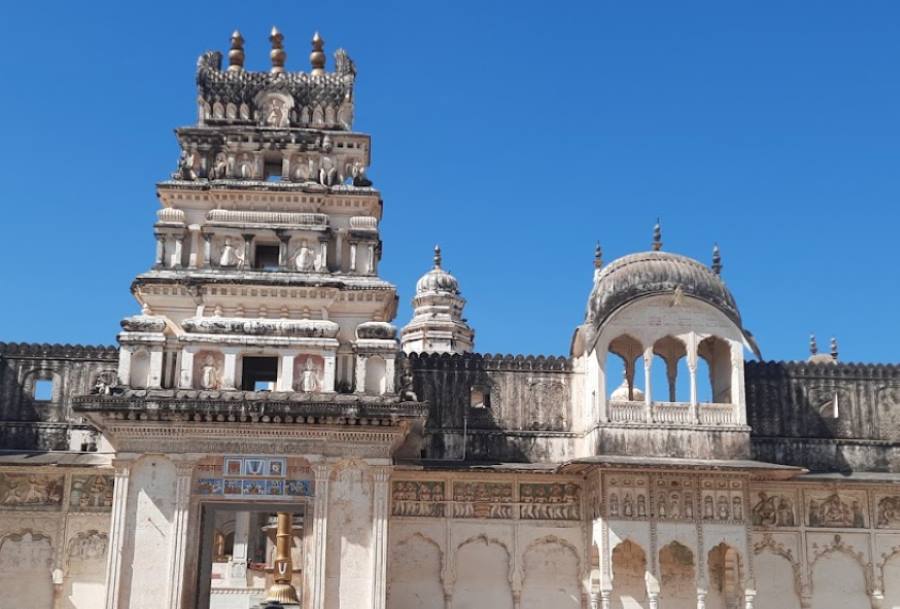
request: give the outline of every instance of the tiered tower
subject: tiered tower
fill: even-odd
[[[355,67],[344,50],[336,51],[334,72],[325,72],[324,40],[315,35],[309,73],[286,73],[282,33],[273,28],[270,72],[249,72],[244,69],[243,39],[238,31],[233,34],[228,69],[222,69],[220,52],[206,52],[198,60],[198,125],[176,130],[182,154],[172,179],[157,185],[161,204],[155,229],[157,244],[154,267],[136,278],[131,289],[145,311],[123,322],[119,379],[123,385],[138,388],[172,387],[201,390],[250,390],[266,388],[286,392],[325,393],[350,391],[389,394],[394,392],[395,329],[388,322],[396,315],[396,288],[377,276],[381,247],[378,226],[382,210],[380,195],[365,176],[370,159],[370,136],[352,131]]]
[[[131,288],[143,311],[122,321],[118,383],[79,398],[74,409],[89,417],[116,450],[116,477],[110,529],[106,608],[211,606],[212,522],[223,514],[236,520],[236,549],[228,566],[230,590],[251,594],[246,552],[251,514],[278,511],[277,548],[267,600],[324,609],[326,592],[326,547],[344,544],[360,550],[328,556],[331,578],[348,583],[328,594],[357,606],[385,606],[388,482],[395,452],[419,441],[407,436],[421,429],[427,410],[411,390],[411,372],[396,373],[396,287],[378,277],[382,200],[365,173],[370,161],[370,136],[353,131],[355,65],[343,50],[336,51],[333,71],[327,71],[322,37],[313,37],[310,72],[287,72],[282,33],[271,30],[271,70],[252,73],[244,69],[243,37],[235,31],[225,70],[220,52],[203,53],[197,63],[198,124],[176,130],[181,153],[176,172],[156,188],[162,205],[155,224],[156,256],[152,268],[135,279]],[[328,530],[330,496],[340,509],[359,505],[352,524]],[[293,564],[290,536],[303,536],[302,564]]]

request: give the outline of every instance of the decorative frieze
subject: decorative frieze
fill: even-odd
[[[513,517],[513,484],[496,482],[453,482],[453,516],[459,518],[493,518],[508,519]]]
[[[289,478],[286,459],[282,458],[234,456],[226,457],[218,476],[212,477],[197,477],[194,490],[195,494],[207,496],[219,496],[227,498],[240,498],[245,500],[299,497],[308,497],[313,495],[313,485],[312,480]]]
[[[695,480],[691,478],[685,478],[664,476],[656,478],[654,485],[654,501],[655,515],[657,519],[679,521],[679,520],[690,521],[694,520],[695,510],[694,506],[695,488]]]
[[[864,491],[850,491],[834,492],[823,491],[807,493],[807,525],[811,527],[840,528],[863,528],[867,527],[866,510],[866,497]]]
[[[112,475],[77,475],[72,477],[71,488],[69,499],[69,510],[74,511],[106,511],[112,508],[114,484]]]
[[[392,485],[392,515],[401,516],[443,517],[445,513],[445,483],[441,481],[394,481]]]
[[[889,495],[887,496],[881,496],[876,499],[876,528],[900,528],[900,495]]]
[[[20,509],[57,510],[61,508],[64,488],[64,477],[60,475],[28,474],[0,473],[0,505],[5,509]]]
[[[771,492],[759,491],[756,495],[751,512],[752,525],[759,527],[793,527],[799,524],[796,512],[796,500],[792,493],[785,491]]]
[[[520,518],[531,520],[576,520],[580,518],[580,490],[578,486],[572,483],[521,483],[519,487],[520,509]]]
[[[647,476],[618,475],[609,477],[606,482],[607,514],[608,518],[633,519],[631,518],[643,519],[649,517],[649,480]]]
[[[722,477],[701,480],[701,519],[705,521],[734,522],[741,523],[744,519],[744,481]]]

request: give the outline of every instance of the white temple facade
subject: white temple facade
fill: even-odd
[[[269,72],[245,71],[243,37],[235,31],[227,56],[208,51],[197,61],[197,124],[176,130],[181,155],[174,175],[157,185],[156,251],[130,287],[141,312],[122,321],[117,347],[0,343],[0,609],[247,609],[266,606],[313,609],[886,609],[900,605],[900,365],[840,363],[836,345],[801,362],[765,362],[724,279],[718,247],[710,265],[663,250],[661,226],[655,226],[649,249],[604,263],[598,246],[587,309],[566,357],[478,355],[459,280],[443,268],[441,249],[415,287],[412,318],[397,332],[397,288],[379,275],[383,199],[368,177],[371,138],[354,130],[356,68],[343,49],[328,67],[322,37],[314,35],[308,71],[289,71],[282,33],[272,29]]]

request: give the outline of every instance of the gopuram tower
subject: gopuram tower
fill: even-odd
[[[229,606],[250,606],[270,599],[314,609],[336,606],[384,607],[388,488],[392,457],[424,418],[425,408],[399,379],[411,378],[394,367],[399,348],[393,324],[397,300],[395,287],[379,277],[381,196],[366,176],[371,147],[370,136],[353,131],[355,66],[344,50],[335,51],[333,69],[327,71],[323,38],[314,35],[309,72],[288,72],[282,33],[272,28],[270,71],[246,71],[241,33],[233,33],[227,67],[220,52],[206,52],[197,60],[197,125],[176,129],[181,154],[174,175],[157,186],[156,254],[152,268],[136,277],[131,289],[143,311],[121,322],[118,384],[77,400],[76,409],[90,418],[116,450],[114,502],[108,552],[106,609],[225,606],[215,599],[227,589]],[[329,525],[329,514],[340,514],[340,527]]]

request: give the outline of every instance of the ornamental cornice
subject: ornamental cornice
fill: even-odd
[[[118,348],[114,346],[97,345],[30,343],[12,343],[0,342],[0,356],[5,358],[60,359],[81,359],[107,361],[114,361],[118,359]]]

